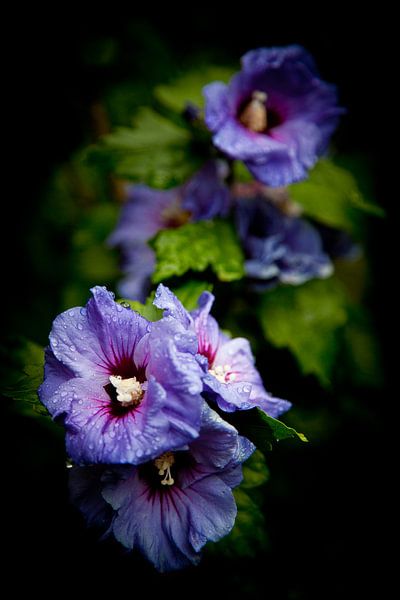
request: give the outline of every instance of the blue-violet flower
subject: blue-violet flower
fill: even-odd
[[[205,109],[205,123],[212,133],[215,146],[231,158],[242,160],[256,179],[269,186],[282,186],[306,178],[308,170],[327,149],[330,137],[336,127],[342,109],[338,108],[336,88],[320,79],[312,57],[301,46],[294,46],[255,49],[245,54],[242,59],[242,70],[233,77],[228,85],[218,82],[208,84],[203,90],[206,102]]]
[[[229,533],[233,527],[237,512],[235,501],[231,490],[242,481],[241,463],[245,461],[254,450],[253,444],[244,437],[239,436],[235,428],[224,421],[204,403],[200,436],[184,449],[166,452],[149,462],[138,466],[73,467],[70,474],[70,487],[72,500],[84,514],[90,524],[100,526],[128,549],[138,549],[161,571],[169,571],[198,563],[201,549],[208,540],[215,542]]]
[[[271,396],[264,388],[261,377],[255,366],[255,361],[248,340],[241,338],[235,338],[231,339],[221,331],[216,320],[209,314],[215,297],[210,292],[203,292],[198,301],[198,308],[189,314],[168,288],[160,284],[157,290],[154,302],[156,306],[165,310],[165,315],[171,315],[181,322],[184,327],[195,329],[198,339],[198,352],[203,358],[203,366],[205,370],[204,383],[205,394],[207,398],[217,403],[220,409],[229,412],[258,407],[274,418],[287,411],[291,406],[290,402]]]
[[[287,214],[268,197],[269,191],[265,190],[250,197],[241,194],[236,199],[236,222],[238,231],[246,257],[245,266],[246,274],[256,282],[269,286],[279,281],[288,284],[301,284],[313,278],[324,278],[330,276],[334,270],[330,259],[324,248],[321,236],[317,228],[306,220],[293,214]]]
[[[155,264],[155,253],[146,243],[161,230],[178,227],[188,222],[211,219],[217,216],[226,216],[230,207],[230,192],[224,181],[228,172],[227,163],[221,160],[208,161],[185,185],[167,190],[158,190],[142,185],[130,185],[126,187],[127,201],[122,209],[120,218],[116,228],[109,238],[110,245],[119,247],[122,255],[121,267],[125,276],[117,288],[123,297],[144,301],[150,288],[150,280]]]
[[[137,313],[115,302],[113,295],[104,288],[98,286],[92,289],[93,296],[84,308],[77,307],[63,313],[55,319],[50,335],[50,344],[46,351],[44,382],[39,390],[40,399],[54,418],[62,421],[66,429],[67,452],[76,463],[127,463],[138,464],[158,456],[167,450],[181,447],[198,436],[202,406],[202,370],[195,357],[197,350],[197,337],[176,319],[166,317],[152,324]]]

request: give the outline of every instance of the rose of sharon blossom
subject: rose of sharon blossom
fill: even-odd
[[[239,197],[236,201],[236,224],[246,257],[245,266],[246,274],[255,281],[273,283],[277,281],[290,284],[301,284],[313,278],[322,278],[330,276],[334,270],[330,259],[324,248],[323,241],[317,228],[303,218],[285,214],[264,196],[260,194],[254,197]]]
[[[94,287],[92,291],[93,296],[84,308],[78,307],[64,312],[55,319],[50,335],[50,344],[46,351],[44,382],[39,390],[40,399],[55,419],[62,421],[66,429],[66,443],[68,455],[77,463],[140,463],[158,456],[164,451],[180,447],[198,436],[202,406],[202,371],[194,355],[197,350],[197,339],[193,332],[186,329],[175,319],[168,317],[154,323],[149,322],[137,313],[116,303],[112,294],[102,287]]]
[[[213,144],[231,158],[242,160],[255,178],[269,186],[282,186],[305,178],[308,171],[327,148],[330,137],[336,127],[342,109],[338,108],[336,88],[320,79],[312,58],[301,46],[262,48],[248,52],[242,59],[242,70],[233,77],[228,85],[216,81],[204,87],[206,124],[213,134]]]
[[[138,549],[161,571],[169,571],[198,563],[201,549],[208,540],[215,542],[229,533],[233,527],[237,511],[232,491],[242,480],[241,463],[247,459],[254,450],[253,444],[237,433],[236,429],[224,421],[204,403],[200,436],[189,444],[186,449],[166,452],[155,459],[139,466],[74,467],[70,474],[70,487],[72,499],[84,514],[90,525],[99,525],[128,549]]]
[[[230,195],[224,180],[227,175],[227,164],[219,159],[207,162],[185,185],[168,190],[158,190],[142,185],[127,185],[127,201],[122,209],[120,218],[116,228],[109,239],[109,243],[120,248],[122,257],[121,266],[124,277],[117,288],[123,297],[144,301],[150,288],[150,279],[155,267],[155,253],[146,243],[161,230],[178,227],[190,221],[206,220],[218,216],[224,216],[228,213],[230,205]]]
[[[231,339],[221,331],[215,319],[209,314],[215,297],[210,292],[202,292],[198,302],[198,309],[188,313],[176,297],[162,283],[157,290],[154,304],[160,308],[165,309],[165,314],[173,316],[186,327],[195,330],[198,338],[198,353],[204,357],[204,367],[206,371],[204,378],[204,387],[207,397],[215,401],[222,410],[230,412],[258,407],[274,418],[288,410],[291,406],[291,402],[273,397],[265,390],[259,373],[255,366],[255,361],[248,340],[241,338],[235,338]]]

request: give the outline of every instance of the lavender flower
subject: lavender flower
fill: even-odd
[[[155,258],[153,250],[146,243],[161,230],[178,227],[188,222],[210,219],[216,216],[226,216],[230,207],[230,193],[224,182],[228,169],[224,161],[208,161],[187,183],[182,186],[168,190],[156,190],[143,185],[131,185],[127,187],[128,199],[121,212],[119,223],[109,239],[109,244],[120,247],[122,256],[122,269],[125,276],[119,286],[119,291],[124,297],[144,301],[150,287],[150,279],[154,270]]]
[[[257,282],[266,282],[270,285],[277,281],[290,284],[300,284],[314,278],[323,278],[332,275],[333,267],[329,257],[325,252],[322,240],[317,228],[307,221],[293,214],[285,214],[279,206],[274,205],[274,198],[269,198],[270,192],[264,188],[263,192],[251,197],[240,196],[236,200],[236,219],[239,236],[242,242],[246,257],[245,266],[246,274]]]
[[[196,336],[182,326],[178,320],[168,317],[152,324],[137,313],[115,302],[112,294],[102,287],[94,287],[92,291],[93,297],[84,308],[77,307],[61,314],[54,321],[46,354],[44,382],[39,390],[40,399],[54,418],[62,421],[66,429],[67,453],[78,463],[140,463],[158,456],[164,451],[181,447],[198,436],[201,414],[202,371],[194,355],[198,349]]]
[[[245,461],[254,450],[253,444],[238,434],[235,428],[224,421],[204,403],[200,436],[184,449],[165,452],[154,460],[138,466],[106,466],[100,471],[93,472],[93,467],[76,467],[71,470],[70,486],[72,499],[84,514],[90,524],[97,524],[104,528],[128,549],[138,549],[161,571],[169,571],[198,563],[201,549],[207,541],[217,541],[229,533],[233,527],[237,511],[232,491],[242,480],[241,463]]]
[[[335,87],[322,81],[319,77],[312,57],[300,45],[278,48],[262,48],[248,52],[242,59],[242,71],[235,75],[228,85],[216,81],[203,88],[206,101],[205,122],[212,133],[214,145],[231,158],[243,160],[254,177],[265,184],[275,187],[285,185],[305,178],[308,171],[327,148],[330,137],[336,127],[339,115],[343,112],[337,105],[337,96]]]
[[[248,341],[243,338],[237,338],[231,339],[221,331],[215,319],[209,314],[215,297],[210,292],[205,292],[199,297],[198,308],[189,314],[166,286],[160,285],[157,290],[154,302],[159,308],[165,309],[165,314],[172,316],[181,322],[184,327],[195,329],[198,339],[198,352],[203,358],[203,365],[205,370],[204,385],[206,396],[217,403],[220,409],[229,412],[259,407],[272,417],[276,417],[289,409],[291,405],[288,401],[274,398],[265,390],[259,373],[254,364],[254,358]]]

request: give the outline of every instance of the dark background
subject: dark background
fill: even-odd
[[[352,591],[356,597],[371,589],[383,590],[389,569],[378,570],[388,528],[389,483],[388,450],[384,437],[389,407],[389,384],[382,390],[352,389],[352,402],[321,392],[313,380],[294,376],[287,381],[285,369],[291,367],[290,358],[284,357],[274,378],[282,377],[281,395],[310,408],[325,406],[331,426],[323,437],[307,445],[280,444],[268,459],[272,477],[266,489],[265,510],[271,548],[255,559],[227,560],[206,558],[199,568],[170,576],[158,576],[141,558],[129,556],[111,542],[98,544],[96,532],[86,531],[82,518],[68,503],[62,437],[56,442],[41,425],[5,414],[5,518],[11,536],[7,546],[11,566],[20,565],[20,575],[14,578],[15,586],[37,591],[52,587],[82,594],[165,594],[189,597],[197,593],[295,600],[311,598],[340,598]],[[49,306],[55,309],[61,272],[43,274],[31,254],[32,224],[36,222],[43,187],[53,168],[90,136],[89,106],[111,80],[125,75],[128,69],[137,69],[138,77],[143,75],[147,62],[140,52],[140,40],[124,47],[131,54],[115,73],[96,68],[83,61],[85,48],[101,36],[125,39],[132,21],[136,29],[163,38],[178,63],[199,50],[234,62],[248,49],[269,45],[302,44],[315,56],[324,79],[338,84],[342,104],[349,109],[335,140],[338,151],[363,153],[369,161],[376,200],[390,212],[393,196],[388,178],[387,138],[392,98],[387,61],[390,55],[385,26],[375,15],[352,20],[327,6],[317,15],[289,15],[290,7],[282,6],[282,14],[245,5],[233,14],[210,12],[198,4],[175,16],[162,12],[151,16],[132,10],[128,14],[65,12],[43,15],[26,15],[15,30],[12,58],[18,57],[12,73],[16,81],[9,89],[19,133],[12,137],[15,145],[8,177],[12,189],[5,199],[8,217],[2,221],[7,299],[5,333],[24,333],[44,345],[53,317]],[[390,240],[387,222],[375,222],[370,238],[373,279],[366,299],[383,343],[391,326]],[[391,373],[388,348],[383,344],[387,382]],[[55,252],[62,255],[64,240],[54,239]],[[43,297],[49,302],[41,307]]]

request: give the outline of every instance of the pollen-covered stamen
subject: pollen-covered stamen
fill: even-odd
[[[246,127],[252,131],[257,132],[263,132],[267,130],[268,123],[266,103],[268,97],[266,93],[261,91],[253,91],[251,99],[245,106],[239,116],[240,122]]]
[[[116,397],[123,407],[132,406],[138,406],[143,398],[144,391],[140,382],[136,378],[136,377],[125,379],[118,375],[118,376],[109,376],[110,383],[116,388]]]
[[[161,484],[170,486],[174,484],[174,480],[171,474],[171,466],[174,464],[175,460],[173,453],[168,451],[168,452],[164,453],[156,459],[154,460],[154,464],[157,469],[160,476],[164,476],[164,479],[161,480]]]
[[[224,365],[219,365],[212,367],[214,368],[209,369],[209,373],[215,377],[219,381],[222,383],[228,383],[236,379],[236,374],[232,372],[232,367],[228,363]]]

